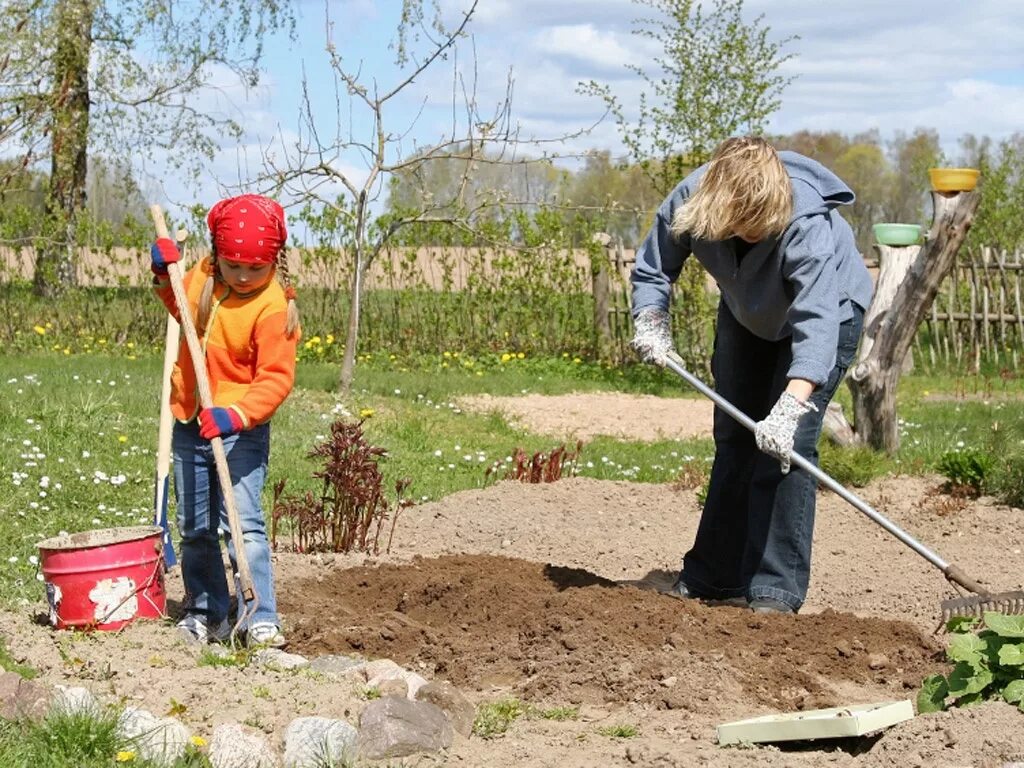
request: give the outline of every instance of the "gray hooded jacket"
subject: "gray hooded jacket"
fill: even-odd
[[[670,226],[676,212],[696,189],[707,166],[702,166],[685,178],[659,207],[653,227],[638,250],[631,278],[633,314],[648,306],[668,310],[672,283],[678,278],[685,259],[692,253],[719,284],[722,299],[739,322],[756,336],[773,342],[792,336],[792,361],[787,376],[823,385],[835,363],[839,324],[853,316],[852,302],[867,310],[872,296],[872,282],[855,243],[852,229],[836,210],[839,205],[852,204],[855,195],[844,182],[821,164],[794,152],[784,151],[778,153],[790,176],[793,190],[793,218],[781,236],[755,243],[741,260],[737,256],[734,239],[714,241],[671,235]]]

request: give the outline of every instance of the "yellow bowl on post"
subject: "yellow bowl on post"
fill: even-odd
[[[976,186],[980,172],[976,169],[968,168],[931,168],[928,172],[933,190],[941,192],[963,192],[973,190]]]
[[[916,224],[890,223],[875,223],[872,228],[877,242],[882,245],[893,246],[907,246],[917,244],[921,236],[921,226]]]

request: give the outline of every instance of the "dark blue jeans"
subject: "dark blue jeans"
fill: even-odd
[[[716,449],[709,488],[694,544],[684,558],[680,579],[694,595],[715,599],[741,597],[778,599],[796,610],[804,603],[809,582],[817,482],[809,473],[796,467],[783,476],[778,460],[758,451],[753,434],[716,407],[713,430]],[[791,339],[772,342],[757,337],[740,325],[724,303],[720,303],[712,367],[716,391],[755,421],[764,419],[788,383],[787,372],[791,362]],[[836,363],[824,385],[817,387],[809,399],[819,409],[802,417],[795,436],[794,451],[818,464],[817,444],[826,409],[855,355],[863,323],[863,310],[854,304],[854,317],[840,325]]]

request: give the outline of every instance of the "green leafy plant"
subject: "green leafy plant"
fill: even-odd
[[[481,705],[478,709],[472,728],[473,735],[486,739],[494,738],[504,734],[515,720],[529,714],[530,710],[529,706],[514,698],[511,698]]]
[[[822,441],[820,448],[820,468],[842,485],[858,487],[864,487],[873,479],[884,474],[889,468],[889,459],[885,455],[866,446],[842,447],[836,446],[827,441]]]
[[[610,738],[621,739],[633,738],[639,735],[639,730],[636,726],[629,724],[621,724],[603,727],[597,730],[599,734]]]
[[[379,538],[385,521],[390,517],[391,525],[386,550],[390,550],[391,537],[400,511],[414,502],[403,497],[412,480],[405,478],[396,481],[394,511],[382,488],[383,476],[377,462],[388,454],[386,449],[369,444],[363,433],[363,420],[353,423],[339,420],[332,423],[330,436],[315,446],[307,456],[322,461],[322,468],[312,475],[322,483],[319,497],[308,491],[302,498],[283,498],[284,479],[275,484],[271,535],[272,545],[276,550],[279,525],[282,520],[290,520],[294,526],[294,547],[299,552],[343,552],[358,551],[379,553]]]
[[[947,658],[955,664],[949,675],[936,674],[925,678],[917,699],[918,711],[922,713],[946,710],[952,706],[965,706],[992,699],[1001,699],[1017,706],[1024,712],[1024,615],[1009,616],[996,612],[985,612],[982,620],[960,617],[949,622],[947,628],[952,634],[947,650]]]
[[[945,452],[938,461],[938,469],[948,480],[952,490],[964,490],[975,496],[980,495],[986,489],[986,481],[993,465],[993,458],[978,449],[968,448]]]

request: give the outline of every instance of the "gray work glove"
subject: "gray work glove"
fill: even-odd
[[[671,330],[671,320],[669,314],[664,310],[652,306],[639,310],[634,321],[635,333],[630,345],[644,362],[651,363],[662,367],[666,365],[667,356],[674,351]]]
[[[800,419],[803,415],[812,411],[817,412],[818,408],[812,402],[800,400],[788,392],[784,392],[765,419],[755,425],[755,436],[757,447],[765,453],[780,460],[782,474],[787,474],[790,470],[790,455],[793,450],[795,433]]]

